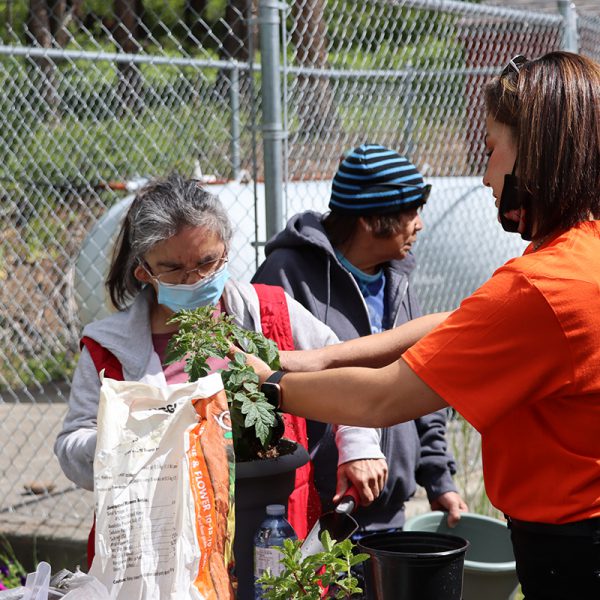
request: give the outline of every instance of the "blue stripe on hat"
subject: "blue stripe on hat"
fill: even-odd
[[[351,208],[351,210],[367,210],[375,208],[380,208],[396,206],[399,207],[409,203],[418,201],[422,198],[422,194],[418,194],[408,197],[404,197],[394,202],[387,201],[383,202],[371,202],[364,204],[352,204],[350,208],[347,203],[342,203],[331,198],[330,205],[336,206],[347,210]]]
[[[351,199],[354,198],[360,199],[373,198],[387,198],[397,196],[401,196],[404,202],[407,202],[411,200],[406,200],[408,194],[414,192],[418,194],[418,197],[422,196],[423,192],[423,187],[415,186],[411,188],[391,189],[383,191],[368,192],[360,193],[362,192],[346,194],[342,192],[336,191],[334,196],[338,197]]]
[[[355,158],[361,160],[365,158],[371,159],[372,158],[377,158],[387,156],[393,156],[397,159],[398,155],[393,151],[386,149],[382,147],[377,147],[382,149],[384,151],[378,152],[374,152],[366,154],[364,153],[359,153],[355,150],[344,158],[347,160],[351,158]]]
[[[385,154],[381,153],[374,154],[367,156],[361,156],[357,155],[348,157],[341,163],[340,167],[359,167],[367,169],[371,169],[387,163],[393,163],[407,165],[414,168],[407,160],[399,160],[399,156],[396,153],[390,152]]]
[[[399,195],[399,190],[394,189],[382,193],[376,192],[369,193],[347,194],[336,192],[335,197],[338,198],[345,198],[350,199],[357,198],[355,199],[378,198],[385,198],[394,197]]]
[[[403,172],[408,170],[413,171],[415,170],[414,166],[410,165],[405,167],[397,167],[377,172],[376,174],[370,174],[370,178],[379,178],[390,174]],[[336,174],[336,178],[341,177],[345,177],[345,178],[361,180],[365,181],[367,178],[365,175],[364,171],[360,174],[353,174],[343,171],[345,172],[339,172]],[[410,179],[411,177],[405,177],[405,179]],[[418,177],[418,175],[416,175],[412,177]],[[396,161],[388,161],[391,162],[398,162]]]

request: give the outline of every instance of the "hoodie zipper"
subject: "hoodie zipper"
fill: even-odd
[[[356,281],[351,273],[339,262],[335,256],[328,253],[327,256],[327,300],[325,318],[324,322],[327,326],[327,318],[330,302],[331,274],[331,261],[334,259],[338,266],[350,279],[356,290],[364,308],[364,315],[366,319],[368,327],[368,334],[371,334],[371,325],[369,317],[368,308],[365,300]],[[360,333],[358,337],[363,337]]]
[[[354,285],[362,302],[364,310],[364,314],[367,320],[370,335],[372,333],[371,328],[371,324],[369,316],[368,308],[366,302],[358,285],[353,275],[342,266],[342,267],[349,277]]]

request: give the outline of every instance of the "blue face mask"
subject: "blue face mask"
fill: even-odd
[[[216,305],[222,295],[226,281],[229,279],[230,275],[226,264],[223,267],[208,277],[193,284],[186,284],[170,285],[162,283],[158,280],[158,303],[167,307],[175,312],[185,309],[192,310],[203,306]]]

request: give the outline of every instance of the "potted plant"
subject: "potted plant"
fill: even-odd
[[[324,550],[313,555],[303,556],[301,549],[302,541],[285,540],[281,549],[283,570],[277,576],[267,572],[258,581],[263,587],[262,597],[266,600],[319,600],[323,598],[349,599],[358,595],[363,591],[358,585],[358,580],[352,573],[351,568],[369,558],[368,554],[353,554],[354,545],[349,539],[339,542],[333,540],[325,530],[320,537]]]
[[[236,531],[234,546],[238,584],[238,600],[253,598],[253,536],[264,516],[266,505],[276,503],[286,505],[295,483],[295,470],[310,460],[303,446],[283,438],[284,424],[281,416],[266,399],[260,388],[259,377],[245,362],[244,355],[240,352],[234,355],[227,367],[220,371],[229,405],[233,442],[236,460],[235,504],[236,508]],[[232,344],[259,357],[275,370],[279,368],[279,354],[276,344],[259,333],[243,329],[234,323],[231,317],[223,315],[215,316],[215,306],[179,311],[171,320],[180,326],[171,339],[168,350],[168,362],[186,360],[185,370],[191,382],[211,373],[208,358],[221,359],[229,354]]]

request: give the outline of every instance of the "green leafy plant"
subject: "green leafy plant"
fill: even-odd
[[[24,584],[28,572],[22,564],[17,558],[10,542],[3,536],[1,541],[0,552],[0,590],[16,588]]]
[[[318,600],[322,598],[349,598],[362,592],[357,579],[351,572],[351,568],[369,558],[368,554],[353,554],[354,545],[349,539],[339,542],[332,540],[328,532],[324,531],[320,539],[325,551],[303,557],[300,549],[302,542],[286,539],[281,550],[283,571],[276,576],[267,571],[258,581],[264,587],[262,597],[267,600]]]
[[[181,310],[169,322],[179,324],[179,329],[172,337],[168,347],[167,362],[171,363],[185,359],[185,370],[192,382],[212,372],[207,359],[212,358],[221,359],[227,355],[233,345],[257,356],[274,369],[279,369],[279,354],[276,344],[259,333],[243,329],[234,323],[232,317],[223,315],[215,317],[215,307],[209,306],[191,310]],[[283,434],[283,421],[261,391],[258,377],[251,367],[245,364],[245,358],[241,352],[236,352],[227,368],[221,371],[224,387],[229,403],[235,452],[238,460],[248,460],[269,456]]]

